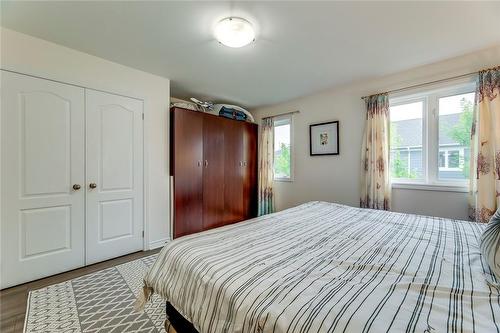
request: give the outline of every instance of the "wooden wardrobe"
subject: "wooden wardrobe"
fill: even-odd
[[[174,107],[171,111],[171,144],[170,157],[171,165],[170,170],[173,177],[173,234],[174,238],[252,218],[257,215],[257,142],[258,128],[256,124],[228,119],[205,113]]]

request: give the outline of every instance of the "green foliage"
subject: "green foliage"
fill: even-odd
[[[460,102],[462,112],[457,123],[450,127],[445,129],[447,133],[447,135],[462,146],[469,147],[470,145],[470,135],[473,119],[473,103],[462,98]],[[470,172],[470,157],[466,155],[463,165],[464,165],[463,172],[465,178],[469,178]]]
[[[473,107],[472,102],[468,101],[464,98],[460,102],[463,112],[462,112],[457,123],[453,126],[447,129],[447,134],[454,140],[458,143],[463,146],[470,146],[470,131],[472,126],[473,114]]]
[[[274,170],[276,175],[290,177],[290,146],[283,143],[281,143],[280,148],[280,153],[276,158],[274,162]]]
[[[417,177],[416,173],[412,171],[408,172],[408,165],[401,159],[400,155],[400,151],[394,151],[393,155],[392,156],[393,160],[392,161],[392,177],[396,178],[413,179],[417,178]]]
[[[396,178],[413,179],[417,178],[417,174],[411,170],[409,173],[407,163],[401,159],[400,152],[399,150],[393,150],[392,158],[391,162],[392,170],[392,177]],[[397,132],[397,127],[392,122],[390,125],[390,145],[395,148],[402,146],[402,140],[401,136]]]

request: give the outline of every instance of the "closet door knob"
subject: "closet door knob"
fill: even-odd
[[[81,189],[81,185],[77,184],[75,184],[72,186],[73,190],[77,191]]]
[[[205,160],[204,163],[205,167],[208,167],[208,160]]]
[[[89,186],[89,188],[94,189],[98,186],[97,185],[96,183],[90,183]]]

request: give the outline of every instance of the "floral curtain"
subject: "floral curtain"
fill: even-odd
[[[499,205],[500,191],[500,66],[495,68],[486,70],[479,72],[478,84],[476,94],[476,102],[473,123],[471,131],[471,172],[469,194],[469,215],[472,220],[485,223],[489,221]]]
[[[261,131],[259,149],[259,153],[258,192],[258,204],[259,216],[275,212],[274,211],[274,195],[273,191],[274,171],[274,122],[272,117],[262,119]]]
[[[389,170],[389,111],[389,99],[388,94],[371,95],[365,99],[367,110],[365,131],[362,144],[361,169],[361,190],[360,207],[367,208],[389,210],[391,198],[391,188]]]

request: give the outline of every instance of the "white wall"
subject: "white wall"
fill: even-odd
[[[429,65],[363,82],[358,82],[279,104],[253,110],[258,122],[264,117],[300,109],[300,114],[294,114],[294,182],[275,182],[276,204],[278,209],[284,209],[311,200],[322,200],[342,203],[359,207],[359,199],[361,142],[365,124],[365,106],[360,97],[366,95],[450,77],[475,71],[500,64],[500,45],[489,49]],[[467,219],[467,193],[420,190],[393,189],[393,210],[397,211],[461,219]],[[309,156],[309,124],[330,120],[340,120],[340,156]]]
[[[0,27],[1,41],[1,68],[110,92],[143,99],[145,118],[144,128],[145,142],[145,160],[146,186],[145,197],[146,227],[145,248],[161,246],[170,236],[169,207],[168,118],[170,87],[168,79],[137,70],[49,42]]]

